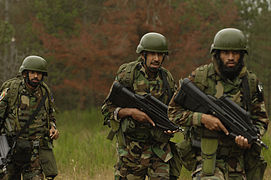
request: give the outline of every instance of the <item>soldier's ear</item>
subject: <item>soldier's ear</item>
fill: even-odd
[[[22,75],[24,76],[22,77],[27,77],[28,71],[23,71]]]

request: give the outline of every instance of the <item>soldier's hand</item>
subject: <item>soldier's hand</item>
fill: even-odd
[[[249,144],[247,138],[244,137],[240,135],[238,136],[236,136],[235,139],[235,143],[239,146],[244,149],[249,149],[251,146],[251,144]]]
[[[208,129],[213,131],[214,130],[218,131],[222,130],[227,136],[229,133],[228,131],[218,118],[215,117],[211,115],[206,114],[202,114],[201,123],[205,125],[204,126]]]
[[[123,118],[129,116],[136,120],[137,121],[143,123],[149,123],[153,125],[151,126],[155,126],[155,124],[149,116],[145,113],[135,108],[123,108],[121,109],[120,109],[118,113],[118,117]]]
[[[52,126],[50,130],[50,138],[55,140],[58,139],[59,135],[59,131]]]
[[[167,134],[173,134],[178,132],[178,130],[170,131],[172,130],[165,130],[164,133]]]

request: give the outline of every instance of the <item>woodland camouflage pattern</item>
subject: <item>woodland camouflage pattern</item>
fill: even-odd
[[[249,174],[252,169],[257,169],[254,167],[258,164],[265,169],[266,163],[260,155],[261,148],[255,142],[249,152],[240,148],[235,144],[234,140],[221,133],[218,137],[217,161],[215,173],[214,177],[202,178],[203,179],[218,179],[222,180],[227,179],[246,179],[244,174]],[[251,72],[246,71],[248,70],[244,66],[238,77],[231,81],[222,77],[213,62],[211,64],[202,66],[196,69],[189,77],[190,80],[194,82],[197,87],[207,94],[211,95],[218,98],[224,94],[229,95],[234,102],[243,107],[242,101],[243,97],[243,91],[241,87],[242,77],[248,73],[248,80],[250,76],[254,77]],[[191,139],[195,139],[200,140],[200,134],[202,126],[201,121],[201,113],[188,111],[183,108],[174,102],[173,97],[169,105],[168,115],[170,120],[181,126],[185,126],[188,130],[186,134],[186,143],[191,143]],[[263,136],[266,131],[269,122],[266,111],[264,101],[257,96],[257,86],[259,83],[257,79],[254,80],[255,84],[250,84],[251,102],[251,116],[255,125],[259,128],[261,137]],[[194,161],[194,164],[188,163],[194,171],[194,176],[202,169],[196,164],[200,164],[201,157],[200,154],[200,148],[194,148],[190,146],[190,158],[183,154],[183,160],[188,161]],[[253,172],[256,178],[259,172]],[[255,149],[257,155],[252,155]],[[253,179],[248,176],[247,179]]]
[[[129,179],[145,179],[146,174],[152,179],[169,179],[169,165],[168,163],[172,157],[171,146],[169,143],[170,136],[165,134],[159,129],[147,124],[141,124],[131,118],[122,119],[120,123],[115,121],[113,117],[113,111],[117,108],[106,100],[102,108],[102,112],[105,117],[105,122],[109,120],[113,130],[117,131],[118,144],[117,145],[118,157],[118,162],[115,166],[116,180],[119,177],[125,177]],[[116,80],[129,89],[140,95],[144,95],[148,93],[165,103],[167,102],[168,98],[167,92],[163,92],[163,82],[160,74],[155,79],[151,79],[148,77],[142,64],[143,60],[139,58],[138,60],[121,66],[117,74]],[[167,75],[167,79],[171,88],[172,92],[175,92],[175,84],[173,78],[170,73],[163,68]]]
[[[29,158],[27,158],[27,154],[19,154],[18,156],[14,157],[14,161],[8,165],[8,171],[9,175],[8,179],[20,179],[21,173],[23,174],[24,179],[43,179],[42,169],[40,164],[39,153],[39,148],[52,149],[52,145],[49,139],[49,133],[50,123],[53,122],[55,123],[55,119],[53,115],[53,99],[48,97],[51,97],[50,92],[49,95],[41,109],[38,113],[33,122],[18,138],[17,144],[23,144],[30,147],[29,152]],[[14,78],[4,83],[1,88],[1,91],[5,91],[7,92],[5,96],[0,102],[0,116],[1,120],[5,119],[4,126],[1,132],[7,134],[10,139],[16,135],[28,120],[30,115],[34,112],[42,98],[45,94],[45,91],[48,91],[47,86],[43,83],[34,90],[30,90],[26,85],[23,79]],[[16,82],[19,86],[18,90],[15,93],[12,87]],[[38,147],[33,145],[34,141],[39,143]],[[15,96],[16,93],[19,96]],[[15,149],[15,155],[16,153],[16,147]],[[11,103],[14,101],[14,104]]]

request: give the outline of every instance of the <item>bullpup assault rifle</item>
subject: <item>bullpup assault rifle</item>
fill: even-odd
[[[115,105],[119,107],[126,108],[136,108],[144,112],[153,120],[157,127],[159,127],[163,129],[164,130],[172,130],[170,131],[181,130],[179,127],[169,120],[167,114],[167,106],[157,99],[149,94],[147,94],[143,96],[132,92],[120,84],[119,82],[115,81],[113,84],[110,95],[109,96],[109,100]]]
[[[233,137],[240,135],[248,139],[248,143],[257,142],[259,143],[268,150],[268,146],[261,141],[259,137],[258,130],[252,122],[252,120],[250,117],[250,113],[245,110],[238,105],[227,97],[225,96],[218,98],[208,95],[204,93],[197,87],[187,78],[182,81],[180,90],[177,94],[173,100],[178,104],[189,110],[202,113],[209,114],[216,116],[223,124],[228,130],[230,134],[229,135]]]

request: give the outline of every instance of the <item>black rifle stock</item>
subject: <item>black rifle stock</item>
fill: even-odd
[[[179,127],[169,120],[167,114],[167,106],[157,99],[149,94],[147,94],[143,96],[132,92],[120,84],[119,82],[115,81],[112,87],[111,92],[108,99],[115,105],[119,107],[126,108],[136,108],[144,112],[153,120],[156,125],[164,130],[172,130],[170,131],[180,130]]]
[[[230,136],[235,137],[239,135],[243,136],[243,137],[247,138],[249,143],[255,142],[259,142],[263,146],[266,148],[269,148],[259,139],[258,130],[252,122],[249,112],[246,111],[234,102],[227,97],[223,96],[220,98],[216,98],[212,96],[208,95],[204,93],[197,87],[186,77],[182,82],[181,89],[175,97],[174,100],[176,103],[181,105],[185,108],[192,111],[199,112],[216,116],[223,124],[228,130],[230,134]]]

